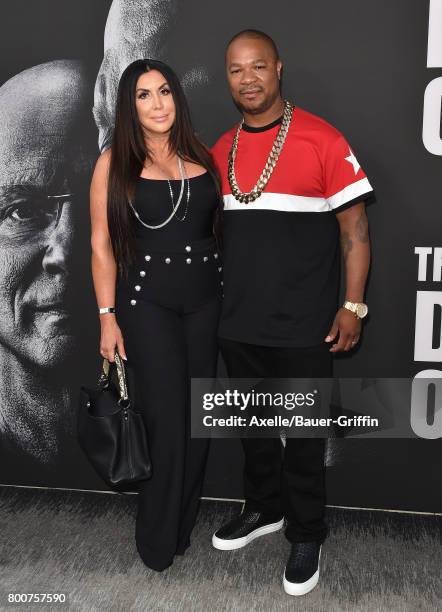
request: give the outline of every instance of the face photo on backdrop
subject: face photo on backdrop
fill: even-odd
[[[168,38],[173,27],[183,9],[176,0],[138,0],[129,3],[122,0],[113,0],[107,19],[104,35],[104,54],[95,85],[94,102],[94,116],[99,132],[99,146],[102,151],[109,147],[114,120],[114,112],[119,79],[123,71],[131,62],[141,58],[153,58],[159,60],[166,60],[169,51]],[[207,84],[208,78],[206,67],[198,63],[189,63],[181,77],[181,83],[187,95]]]
[[[93,158],[92,142],[77,135],[89,112],[90,84],[80,63],[72,60],[58,60],[28,68],[5,82],[0,89],[0,119],[2,126],[2,138],[0,142],[0,247],[2,255],[0,266],[0,448],[49,467],[63,451],[63,443],[72,433],[72,413],[67,385],[67,374],[78,340],[78,309],[74,309],[72,301],[74,290],[81,299],[75,278],[82,218],[87,202],[88,186]]]

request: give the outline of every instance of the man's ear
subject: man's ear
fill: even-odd
[[[281,73],[283,64],[282,64],[281,60],[278,60],[277,63],[277,69],[278,79],[281,79]]]

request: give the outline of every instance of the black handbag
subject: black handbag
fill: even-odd
[[[152,467],[149,453],[146,430],[142,417],[132,406],[128,391],[127,374],[123,360],[116,351],[114,363],[104,359],[102,372],[99,378],[97,388],[89,388],[82,386],[80,390],[77,426],[78,440],[80,445],[94,469],[107,485],[114,489],[129,488],[142,480],[150,478],[152,474]],[[117,376],[116,385],[111,375],[116,372]]]

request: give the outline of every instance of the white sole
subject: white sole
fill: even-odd
[[[319,565],[321,556],[322,546],[319,553],[318,568],[314,574],[306,581],[302,583],[293,583],[288,581],[285,577],[285,571],[283,578],[283,587],[285,592],[290,595],[295,596],[301,596],[306,594],[312,590],[317,585],[319,578]]]
[[[283,527],[284,519],[279,520],[281,521],[265,525],[255,530],[246,536],[231,540],[227,540],[219,538],[214,534],[212,537],[212,545],[219,550],[235,550],[245,546],[258,537],[278,531]]]

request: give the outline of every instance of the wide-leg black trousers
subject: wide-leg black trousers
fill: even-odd
[[[215,377],[218,347],[216,334],[222,294],[220,263],[213,238],[179,245],[170,245],[155,249],[144,244],[137,252],[137,262],[131,268],[128,280],[117,282],[116,309],[117,321],[123,333],[128,362],[134,370],[135,392],[135,405],[142,414],[147,430],[153,469],[152,479],[141,482],[139,488],[135,537],[137,549],[144,563],[150,568],[160,571],[171,565],[175,554],[182,554],[189,545],[191,532],[195,524],[208,449],[209,440],[190,438],[190,377]]]
[[[323,542],[329,533],[325,520],[325,438],[286,438],[285,450],[279,438],[252,438],[242,437],[242,443],[245,455],[244,478],[244,491],[247,508],[263,512],[276,521],[284,516],[287,521],[285,535],[290,542],[317,541]],[[248,344],[220,338],[220,348],[230,378],[289,378],[332,377],[332,360],[328,345],[324,343],[317,347],[301,348],[271,347]]]

